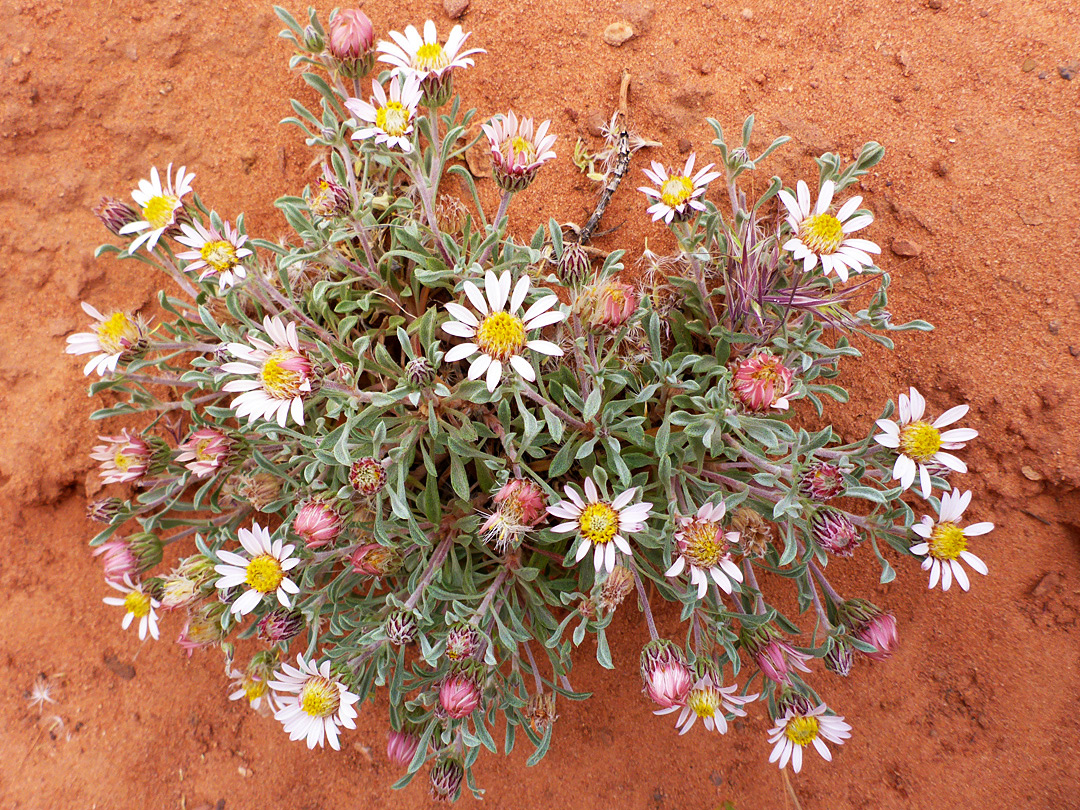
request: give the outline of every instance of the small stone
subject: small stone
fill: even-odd
[[[627,21],[617,21],[607,26],[603,33],[603,39],[605,43],[613,47],[619,47],[635,35],[633,27]]]
[[[1031,595],[1036,598],[1041,597],[1056,589],[1061,581],[1061,576],[1055,572],[1047,572],[1040,580],[1031,591]]]
[[[105,654],[103,657],[103,662],[110,671],[122,678],[129,680],[134,678],[136,674],[134,667],[130,664],[123,663],[114,654]]]
[[[1068,348],[1070,355],[1075,358],[1080,356],[1080,347],[1075,346],[1071,345]]]
[[[1044,479],[1044,476],[1036,470],[1029,466],[1025,465],[1021,467],[1021,474],[1027,479],[1031,481],[1039,481]]]
[[[253,770],[249,768],[244,765],[238,765],[238,772],[242,777],[249,778],[254,775]]]
[[[1068,81],[1073,79],[1077,72],[1078,67],[1076,63],[1069,63],[1058,67],[1059,76],[1063,79]]]
[[[905,238],[894,238],[891,244],[891,248],[893,253],[898,256],[908,258],[920,255],[922,249],[920,245],[912,240]]]
[[[949,166],[947,162],[939,158],[934,160],[932,164],[932,169],[935,174],[940,177],[945,177],[949,172]]]
[[[752,9],[747,7],[741,10],[741,15],[743,19],[749,21],[753,19],[754,14]]]
[[[568,107],[564,108],[564,112],[568,119],[573,123],[577,123],[579,116],[578,111],[572,108]]]
[[[723,784],[723,778],[721,774],[717,771],[713,770],[710,774],[709,778],[713,785],[718,787]]]
[[[1022,71],[1026,73],[1032,72],[1037,66],[1037,64],[1035,60],[1031,58],[1027,58],[1023,63],[1021,67]]]
[[[692,144],[690,140],[685,138],[680,138],[678,142],[678,149],[681,154],[688,154],[692,147]]]
[[[1046,71],[1041,71],[1036,75],[1039,79],[1043,80],[1047,79],[1048,75]]]
[[[598,112],[593,112],[586,118],[586,128],[589,133],[596,137],[602,137],[605,128],[609,120],[602,114]]]
[[[943,0],[928,0],[927,4],[930,9],[937,11],[943,9]]]
[[[764,72],[758,71],[753,77],[753,81],[759,85],[763,85],[766,80],[766,76]]]
[[[699,64],[697,68],[698,72],[702,75],[709,75],[714,72],[715,66],[712,62],[708,61],[704,61]]]
[[[1059,333],[1061,326],[1061,322],[1057,320],[1051,320],[1048,325],[1048,330],[1050,334],[1055,335]]]
[[[444,10],[450,19],[457,20],[465,13],[469,6],[470,0],[443,0],[443,4]]]
[[[137,61],[138,57],[138,53],[137,48],[135,44],[131,43],[126,46],[124,50],[125,55],[129,60],[133,61]]]
[[[902,49],[895,54],[894,58],[897,64],[901,65],[903,74],[906,76],[910,68],[911,60],[911,55],[906,49]]]

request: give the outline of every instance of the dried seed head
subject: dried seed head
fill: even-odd
[[[772,542],[772,531],[771,527],[760,514],[751,508],[743,506],[736,509],[732,516],[731,523],[731,529],[740,533],[739,547],[743,555],[750,558],[760,558],[765,555]]]
[[[544,736],[557,719],[555,700],[555,694],[551,692],[533,694],[523,711],[524,716],[535,733],[540,736]]]
[[[609,574],[601,586],[597,601],[598,607],[606,611],[614,611],[634,589],[634,582],[632,573],[625,566],[617,565]]]

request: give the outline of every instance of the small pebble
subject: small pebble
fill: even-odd
[[[920,245],[912,240],[905,238],[894,238],[891,244],[891,248],[893,253],[898,256],[907,258],[919,256],[922,249]]]
[[[1023,63],[1021,67],[1022,71],[1028,73],[1033,71],[1037,67],[1037,63],[1034,59],[1028,58]]]
[[[619,47],[635,35],[633,27],[627,21],[617,21],[607,26],[603,33],[603,39],[605,43],[613,47]]]
[[[602,114],[598,112],[593,112],[586,118],[586,128],[590,134],[596,137],[602,137],[604,128],[608,124],[608,119]]]
[[[468,8],[470,0],[443,0],[443,5],[445,13],[452,19],[457,20],[463,15]]]
[[[741,14],[742,18],[748,21],[753,19],[754,14],[752,9],[747,7],[742,9]]]
[[[753,77],[753,81],[759,85],[763,85],[766,80],[766,76],[763,72],[759,71]]]
[[[691,141],[685,138],[681,138],[678,142],[678,149],[681,154],[688,154],[692,147]]]
[[[949,164],[940,158],[933,160],[932,169],[935,174],[940,177],[945,177],[949,172]]]
[[[1077,71],[1077,65],[1075,63],[1058,66],[1058,70],[1059,76],[1063,79],[1068,81],[1073,79]]]
[[[1055,335],[1059,333],[1061,326],[1061,322],[1057,320],[1051,320],[1048,325],[1048,330],[1050,334]]]
[[[936,11],[943,9],[943,0],[928,0],[927,6],[931,9]]]

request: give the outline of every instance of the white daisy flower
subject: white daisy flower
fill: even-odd
[[[294,422],[304,426],[304,396],[312,391],[311,379],[312,364],[300,350],[295,323],[285,324],[279,316],[266,316],[263,322],[264,328],[273,344],[249,335],[250,346],[239,343],[229,343],[227,349],[242,362],[231,362],[221,365],[222,370],[229,373],[252,376],[256,379],[235,380],[224,384],[223,390],[229,392],[244,392],[230,403],[238,418],[246,416],[250,425],[260,418],[267,419],[275,418],[280,427],[284,427],[290,414]]]
[[[450,348],[444,359],[449,363],[475,356],[470,365],[467,378],[475,380],[486,373],[487,388],[492,393],[501,380],[504,364],[508,363],[525,381],[534,382],[536,377],[532,364],[521,354],[527,349],[549,356],[561,356],[565,353],[557,344],[541,339],[527,340],[527,332],[564,321],[566,315],[559,311],[550,311],[559,302],[556,295],[548,295],[535,302],[520,317],[516,314],[525,300],[531,283],[529,276],[523,275],[511,291],[511,277],[509,269],[499,277],[489,269],[484,280],[486,298],[472,281],[464,281],[464,291],[480,317],[463,306],[452,302],[445,305],[453,319],[441,325],[445,333],[471,341]]]
[[[198,278],[202,281],[208,277],[218,278],[219,291],[223,291],[233,286],[246,277],[246,269],[240,260],[252,255],[252,250],[243,247],[249,236],[239,234],[230,223],[223,223],[224,234],[220,232],[211,224],[208,228],[198,221],[193,225],[181,224],[182,235],[176,237],[176,241],[193,249],[177,254],[177,258],[191,262],[184,269],[190,272],[202,270]]]
[[[698,680],[690,690],[684,703],[655,711],[656,716],[680,711],[676,724],[681,736],[688,732],[700,717],[708,731],[714,731],[724,735],[728,729],[727,713],[739,717],[745,717],[747,713],[741,706],[757,699],[759,694],[744,696],[736,694],[739,687],[735,684],[725,687],[718,686],[709,674]]]
[[[724,532],[720,522],[726,511],[725,503],[702,505],[694,517],[678,517],[675,539],[679,555],[675,562],[664,574],[669,577],[678,577],[689,564],[691,583],[697,586],[698,599],[705,598],[711,578],[721,589],[730,594],[733,588],[732,581],[742,582],[744,576],[738,565],[732,560],[729,550],[731,544],[737,544],[740,538],[740,532]]]
[[[407,25],[404,34],[390,30],[389,35],[394,42],[380,41],[377,46],[380,61],[394,65],[416,75],[418,79],[442,78],[443,74],[456,68],[465,68],[473,65],[472,55],[487,52],[479,48],[462,51],[462,47],[471,33],[465,33],[460,25],[454,25],[444,46],[439,44],[436,26],[432,20],[426,20],[422,38],[415,26]]]
[[[281,670],[275,671],[270,687],[278,693],[275,697],[280,707],[275,712],[275,718],[281,722],[292,740],[306,739],[308,749],[324,745],[324,740],[328,741],[332,749],[340,750],[338,726],[355,729],[355,719],[359,714],[354,706],[359,700],[358,696],[348,691],[345,685],[332,676],[330,662],[326,661],[319,667],[297,655],[298,668],[283,663]]]
[[[964,448],[966,442],[978,437],[978,431],[968,428],[958,428],[942,432],[940,429],[956,422],[969,412],[969,405],[958,405],[948,410],[931,423],[923,420],[926,401],[915,388],[910,387],[910,395],[900,394],[898,398],[899,410],[899,424],[883,419],[875,423],[884,432],[874,437],[877,444],[900,451],[892,472],[892,478],[899,481],[904,489],[911,488],[918,473],[922,497],[929,498],[931,491],[931,464],[940,465],[957,472],[966,473],[967,465],[954,455],[941,451]]]
[[[276,711],[278,707],[275,697],[269,688],[269,684],[267,680],[251,672],[233,669],[227,674],[232,680],[231,686],[235,689],[229,695],[230,700],[246,699],[253,710],[260,711],[265,704],[272,711]]]
[[[557,156],[552,148],[556,139],[555,134],[547,134],[551,121],[543,121],[533,133],[533,120],[529,118],[518,119],[511,110],[506,116],[497,116],[481,127],[489,142],[495,180],[502,190],[513,192],[520,191],[529,185],[542,165]]]
[[[141,316],[132,317],[124,312],[115,311],[106,317],[89,303],[81,302],[82,310],[97,321],[92,332],[76,333],[67,337],[66,354],[81,354],[98,352],[84,367],[85,376],[95,371],[101,377],[107,372],[115,372],[119,360],[126,354],[131,354],[146,345],[147,325]]]
[[[106,580],[109,586],[125,594],[124,598],[112,597],[107,597],[102,600],[105,604],[124,607],[126,612],[122,622],[122,628],[126,630],[136,618],[140,619],[138,631],[140,640],[145,640],[147,633],[156,641],[159,637],[158,622],[155,609],[160,607],[160,602],[143,592],[141,584],[133,583],[129,575],[125,575],[122,583]]]
[[[769,742],[774,744],[769,763],[778,762],[780,768],[784,769],[790,760],[794,773],[799,773],[802,767],[804,747],[811,743],[825,761],[831,761],[832,756],[824,740],[840,746],[850,735],[851,727],[842,716],[825,715],[827,708],[824,703],[805,712],[797,708],[790,708],[777,720],[769,735]]]
[[[810,193],[806,183],[800,179],[797,184],[797,199],[783,188],[778,193],[789,215],[787,220],[794,234],[783,246],[784,250],[791,251],[794,259],[803,261],[804,273],[812,270],[820,259],[825,276],[833,272],[843,281],[847,282],[849,270],[858,273],[875,264],[870,254],[880,254],[881,248],[871,241],[848,236],[874,222],[870,214],[852,217],[862,201],[862,196],[856,196],[846,201],[834,215],[828,212],[835,188],[833,181],[826,181],[821,187],[817,204],[812,213]]]
[[[961,492],[956,488],[941,496],[937,522],[931,516],[924,516],[920,522],[912,526],[912,530],[926,541],[910,547],[911,554],[924,557],[922,568],[930,571],[929,589],[933,589],[940,582],[943,591],[948,591],[954,578],[964,591],[968,591],[970,586],[967,574],[959,561],[964,561],[974,570],[983,575],[988,573],[987,567],[981,559],[967,550],[967,538],[983,535],[994,529],[994,523],[982,522],[961,528],[958,524],[972,497],[971,491]]]
[[[237,586],[245,585],[249,588],[233,602],[231,610],[238,618],[253,611],[267,594],[274,594],[281,605],[287,608],[291,607],[290,594],[297,594],[300,588],[285,575],[301,561],[292,555],[296,547],[292,544],[284,545],[282,540],[271,541],[270,531],[254,523],[252,529],[240,528],[237,536],[248,557],[226,550],[219,550],[216,555],[224,563],[215,566],[213,570],[221,576],[214,585],[221,590]]]
[[[373,81],[372,86],[374,95],[370,103],[356,98],[347,98],[345,105],[358,121],[369,125],[356,131],[352,137],[353,141],[374,138],[376,144],[385,144],[392,149],[396,148],[407,154],[413,149],[410,138],[416,114],[416,110],[422,96],[419,79],[413,74],[398,73],[391,79],[389,99],[378,81]]]
[[[652,161],[652,168],[643,170],[646,176],[656,184],[656,188],[645,186],[638,189],[655,202],[646,210],[653,215],[653,222],[663,219],[665,223],[684,221],[707,209],[700,199],[705,193],[708,183],[720,176],[720,172],[712,172],[713,164],[709,164],[693,174],[696,153],[691,153],[681,174],[668,173],[667,169],[657,161]]]
[[[617,550],[627,555],[632,555],[632,550],[625,536],[643,531],[653,505],[647,502],[631,503],[640,491],[636,486],[623,492],[609,502],[603,499],[591,477],[586,477],[584,484],[586,501],[569,485],[564,488],[568,499],[547,508],[548,513],[568,521],[552,527],[555,533],[577,533],[580,542],[574,562],[582,561],[591,547],[595,547],[594,566],[596,570],[606,569],[609,573],[615,568]]]
[[[172,175],[172,163],[167,168],[166,182],[163,186],[157,168],[152,166],[150,180],[140,180],[138,188],[132,192],[132,197],[141,210],[142,219],[123,226],[119,231],[120,235],[139,234],[128,247],[128,252],[132,253],[145,244],[147,250],[153,250],[157,242],[167,229],[176,223],[176,213],[183,209],[182,197],[191,192],[195,173],[186,173],[186,167],[181,166],[177,173],[174,187]]]

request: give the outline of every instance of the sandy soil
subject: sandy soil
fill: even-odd
[[[561,158],[510,210],[521,235],[549,216],[582,221],[593,203],[592,189],[566,158],[593,116],[610,114],[624,65],[633,72],[631,112],[639,132],[666,144],[654,156],[673,164],[684,150],[709,151],[708,114],[733,129],[754,110],[762,140],[786,132],[796,140],[773,164],[789,178],[817,176],[812,156],[878,139],[889,156],[862,185],[878,219],[870,235],[885,247],[896,318],[926,317],[939,327],[930,336],[901,336],[895,355],[873,350],[843,376],[854,403],[834,416],[845,435],[864,436],[884,399],[914,382],[939,409],[966,400],[981,436],[966,453],[977,500],[972,515],[999,525],[978,549],[992,570],[969,594],[926,592],[925,576],[909,562],[889,589],[878,586],[872,564],[836,561],[841,585],[893,609],[901,623],[902,650],[887,664],[864,664],[850,681],[822,672],[816,683],[856,730],[831,765],[816,760],[793,782],[803,808],[1077,808],[1080,672],[1080,440],[1073,415],[1080,404],[1080,230],[1080,77],[1069,82],[1058,69],[1080,58],[1080,7],[1060,0],[857,0],[800,3],[778,0],[610,3],[473,0],[463,22],[487,54],[457,82],[468,104],[490,114],[510,108],[553,120]],[[123,197],[152,164],[187,163],[204,198],[229,218],[246,211],[250,230],[271,239],[285,228],[271,201],[311,180],[311,153],[281,119],[290,95],[308,97],[300,79],[289,73],[276,19],[261,1],[3,0],[0,39],[0,323],[0,497],[3,501],[0,568],[0,808],[406,808],[427,804],[425,785],[389,792],[396,774],[385,758],[384,705],[368,706],[341,754],[291,744],[274,722],[228,700],[218,655],[183,657],[170,616],[161,643],[142,646],[101,601],[107,590],[86,545],[85,498],[100,488],[87,455],[95,435],[79,363],[62,353],[64,336],[84,324],[78,301],[148,311],[161,280],[136,264],[92,259],[93,248],[107,235],[88,210],[102,192]],[[640,696],[635,661],[646,631],[624,606],[613,638],[618,673],[600,671],[585,648],[574,685],[597,693],[587,704],[562,704],[553,753],[532,769],[519,749],[508,761],[485,755],[478,772],[490,808],[721,808],[791,807],[768,753],[761,711],[728,737],[677,736]],[[628,182],[604,222],[623,226],[597,243],[606,249],[668,244]],[[379,32],[432,16],[444,31],[450,23],[439,2],[367,3]],[[640,35],[616,50],[601,41],[606,24],[628,18]],[[48,675],[56,701],[41,714],[26,703],[37,673]],[[896,239],[917,243],[919,256],[902,258],[889,249]],[[659,618],[672,631],[677,614]]]

